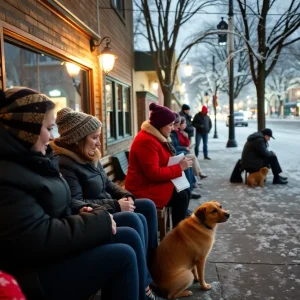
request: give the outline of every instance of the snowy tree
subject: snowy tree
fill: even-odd
[[[300,40],[299,33],[296,32],[300,25],[300,0],[291,0],[287,1],[277,0],[236,0],[238,9],[243,18],[243,33],[246,44],[252,78],[256,88],[258,111],[258,129],[265,128],[265,95],[266,79],[275,67],[284,48]],[[249,23],[255,21],[255,34],[250,34]]]
[[[175,63],[173,60],[175,56],[175,48],[177,44],[178,36],[183,25],[196,16],[199,11],[211,5],[215,4],[215,0],[140,0],[134,0],[135,6],[141,11],[144,18],[143,23],[144,27],[142,26],[139,31],[136,31],[137,34],[145,37],[149,44],[150,51],[153,59],[155,69],[164,97],[164,105],[171,108],[171,98],[177,70],[178,70],[180,63],[186,56],[192,47],[205,38],[209,33],[205,33],[195,40],[191,41],[185,45],[177,57]]]

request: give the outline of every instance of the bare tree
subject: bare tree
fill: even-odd
[[[279,102],[278,115],[283,117],[283,113],[284,101],[287,95],[288,89],[290,85],[290,82],[293,78],[295,73],[293,69],[289,69],[284,67],[278,67],[274,68],[268,79],[266,83],[266,93],[267,93],[269,97],[267,98],[271,99],[273,97],[277,98],[278,102]]]
[[[265,93],[266,79],[274,68],[284,48],[300,40],[300,36],[296,32],[300,25],[300,0],[283,1],[279,0],[236,0],[239,12],[241,13],[243,20],[243,33],[246,43],[251,73],[252,78],[255,84],[257,96],[258,122],[258,129],[265,128]],[[256,27],[256,34],[250,34],[249,23],[250,19],[254,20]],[[276,5],[278,9],[275,10]],[[281,10],[281,13],[277,13]]]
[[[181,61],[185,58],[188,53],[193,46],[198,43],[211,33],[205,33],[185,46],[183,48],[175,59],[175,50],[180,30],[184,24],[191,20],[199,11],[215,3],[215,0],[141,0],[134,0],[135,5],[142,11],[146,29],[146,33],[140,32],[148,41],[156,72],[164,97],[164,105],[171,108],[171,97],[177,71]]]

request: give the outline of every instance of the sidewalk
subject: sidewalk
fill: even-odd
[[[288,186],[272,185],[272,173],[268,176],[265,188],[250,189],[244,184],[230,184],[229,179],[234,166],[241,155],[242,148],[225,148],[227,140],[222,136],[218,139],[209,139],[209,155],[213,160],[204,162],[201,151],[199,155],[201,167],[209,177],[202,181],[202,187],[198,190],[203,197],[199,200],[191,200],[190,208],[194,209],[202,203],[213,199],[217,200],[232,214],[228,222],[218,226],[215,243],[209,256],[206,268],[206,282],[212,284],[212,290],[205,292],[200,290],[199,284],[193,286],[192,290],[194,295],[188,299],[217,300],[241,300],[245,299],[274,300],[293,300],[300,299],[300,184],[295,180],[290,178]]]

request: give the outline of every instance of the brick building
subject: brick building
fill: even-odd
[[[90,113],[97,116],[103,122],[102,139],[102,151],[105,155],[128,149],[135,131],[135,108],[132,100],[133,86],[133,26],[132,1],[118,0],[21,0],[0,0],[0,87],[5,89],[14,86],[25,86],[38,90],[51,98],[57,104],[57,108],[68,106],[76,110]],[[110,46],[117,58],[114,68],[107,76],[103,73],[97,56],[105,45],[105,41],[93,52],[90,46],[91,40],[98,44],[106,35],[111,38]],[[78,74],[68,72],[66,67],[68,63],[76,67]]]

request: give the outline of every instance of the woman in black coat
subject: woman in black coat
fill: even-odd
[[[52,132],[54,124],[54,104],[44,95],[26,88],[12,88],[4,92],[0,89],[0,246],[0,269],[13,275],[18,281],[23,291],[28,299],[79,299],[87,299],[102,288],[102,299],[136,299],[142,299],[139,295],[139,268],[146,268],[143,245],[137,233],[131,228],[117,228],[112,215],[101,206],[93,205],[77,200],[72,200],[68,185],[59,172],[57,157],[52,155],[48,142],[53,139]]]

